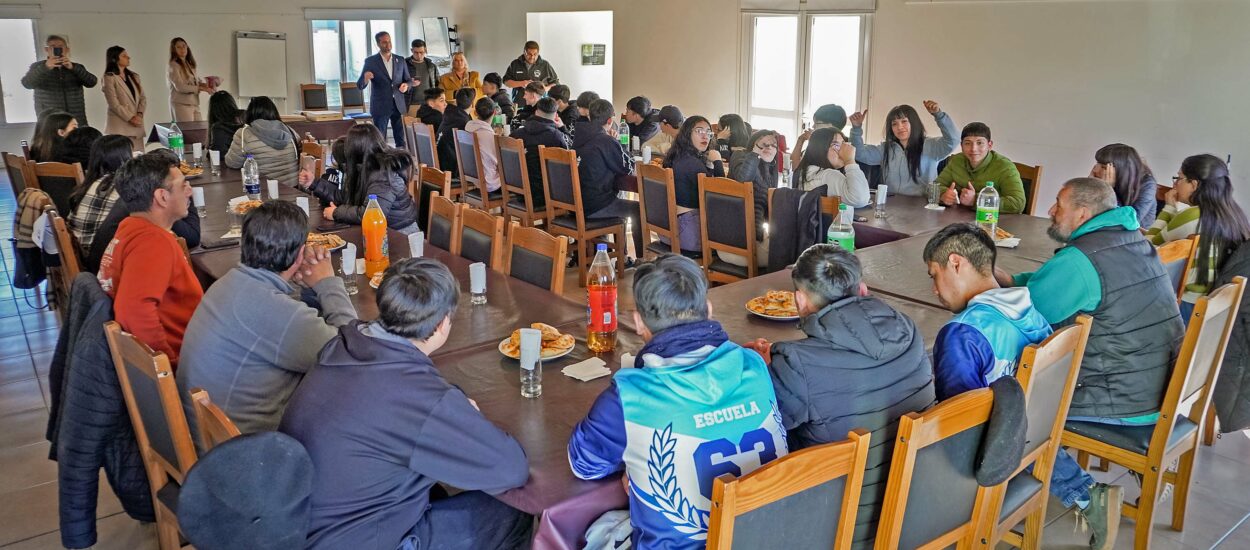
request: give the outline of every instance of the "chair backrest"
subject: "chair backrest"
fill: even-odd
[[[1194,235],[1187,239],[1172,241],[1158,247],[1157,251],[1161,262],[1168,274],[1177,293],[1178,301],[1183,297],[1187,276],[1195,260],[1198,247],[1199,235]]]
[[[302,105],[304,110],[324,110],[328,109],[328,102],[327,89],[325,84],[317,84],[301,84],[300,88],[301,92]]]
[[[512,199],[509,195],[516,195],[522,200],[526,213],[533,215],[535,211],[530,183],[524,142],[519,139],[503,136],[496,136],[496,141],[498,164],[504,203],[506,206]]]
[[[488,195],[478,140],[476,132],[470,132],[455,128],[454,133],[456,155],[460,180],[467,190],[470,186],[478,188],[484,199]]]
[[[777,533],[787,533],[786,548],[848,550],[852,543],[870,440],[869,432],[857,429],[849,433],[847,440],[803,449],[771,462],[740,478],[725,474],[717,478],[714,483],[706,548],[713,550],[768,548],[777,544]]]
[[[431,195],[436,192],[445,197],[451,197],[451,173],[442,171],[436,168],[424,165],[418,167],[417,180],[414,185],[410,180],[410,187],[409,191],[417,205],[419,226],[422,231],[428,231],[428,223],[430,211]]]
[[[300,150],[303,155],[308,155],[320,160],[324,161],[326,157],[326,147],[314,141],[304,141],[300,143]]]
[[[21,192],[27,187],[31,187],[38,188],[38,182],[34,175],[33,169],[25,157],[3,152],[3,159],[13,192],[15,197],[20,196]]]
[[[1014,163],[1021,178],[1025,194],[1025,201],[1024,214],[1033,215],[1035,212],[1037,195],[1040,188],[1040,180],[1042,173],[1042,165],[1032,166],[1016,162]]]
[[[461,203],[455,203],[443,196],[438,192],[433,192],[430,197],[429,218],[427,234],[427,238],[432,246],[444,249],[453,254],[459,254],[458,246],[463,207],[468,206]]]
[[[405,149],[412,155],[414,159],[418,158],[417,148],[416,147],[414,126],[420,123],[418,118],[405,115],[402,118],[402,123],[405,142]]]
[[[431,125],[418,122],[413,125],[414,139],[416,150],[416,156],[418,163],[438,169],[437,139],[434,127]]]
[[[489,213],[472,207],[462,208],[460,231],[456,236],[458,255],[474,262],[484,262],[487,266],[501,271],[502,266],[500,260],[504,243],[504,218]]]
[[[324,172],[324,162],[322,158],[318,158],[309,154],[300,154],[300,165],[301,169],[310,166],[314,178],[320,177]]]
[[[707,269],[711,269],[712,251],[722,251],[746,257],[748,278],[756,276],[754,198],[753,184],[720,177],[710,177],[699,173],[698,180],[703,249],[703,256],[709,260]],[[716,219],[716,224],[707,222]]]
[[[341,110],[345,112],[348,108],[358,108],[363,110],[365,107],[365,99],[363,91],[357,87],[356,82],[344,82],[340,84]]]
[[[556,293],[563,293],[565,269],[568,253],[568,239],[563,236],[553,236],[540,229],[532,227],[522,227],[514,224],[509,231],[507,248],[504,253],[502,271],[513,277]]]
[[[155,352],[132,335],[123,331],[117,322],[111,321],[105,324],[106,335],[119,381],[154,493],[167,484],[170,477],[180,483],[197,458],[170,364],[164,353]]]
[[[65,219],[55,210],[50,208],[45,208],[45,212],[49,214],[56,239],[57,248],[61,263],[60,268],[62,281],[67,292],[72,286],[73,281],[82,270],[80,257],[81,249],[73,235],[68,229]]]
[[[841,203],[839,196],[826,196],[820,198],[820,205],[821,213],[835,218],[839,215],[839,211]]]
[[[190,395],[200,438],[200,448],[206,453],[217,445],[236,436],[241,435],[240,431],[221,409],[213,403],[207,391],[200,388],[192,388]]]
[[[85,177],[81,165],[77,163],[70,164],[54,162],[33,163],[34,174],[38,182],[38,187],[50,195],[59,212],[70,212],[69,198],[78,187],[82,185]]]
[[[975,478],[976,456],[992,409],[993,395],[989,388],[981,388],[955,396],[922,413],[911,413],[901,416],[876,538],[876,548],[880,550],[917,547],[944,548],[955,544],[959,548],[969,548],[976,528],[985,513],[986,488],[980,487]]]
[[[539,145],[539,156],[544,183],[544,189],[546,196],[548,224],[553,219],[566,212],[571,212],[576,216],[579,233],[585,228],[585,219],[577,160],[575,151],[556,147],[548,147]]]
[[[648,237],[653,232],[658,235],[670,239],[672,251],[681,251],[677,220],[674,175],[672,169],[650,164],[638,163],[636,167],[638,186],[640,217],[644,237]]]

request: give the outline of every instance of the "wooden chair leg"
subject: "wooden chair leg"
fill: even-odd
[[[1076,460],[1081,468],[1087,471],[1089,470],[1090,454],[1085,451],[1078,451]]]
[[[1139,550],[1148,550],[1150,546],[1153,523],[1153,517],[1163,480],[1162,471],[1164,466],[1159,464],[1151,471],[1144,473],[1142,477],[1141,495],[1138,501],[1135,521],[1134,536],[1134,549]]]
[[[158,539],[158,545],[161,550],[178,550],[182,547],[176,519],[172,512],[159,503],[155,505],[157,520],[156,524]]]
[[[584,288],[587,284],[588,271],[592,257],[593,247],[590,239],[587,239],[580,235],[578,241],[580,243],[579,247],[580,251],[578,255],[579,281],[579,285]]]
[[[626,266],[625,261],[627,255],[627,249],[629,241],[626,230],[622,224],[615,234],[616,246],[617,274],[618,278],[623,274]]]
[[[1195,448],[1182,455],[1178,463],[1173,491],[1172,504],[1172,515],[1171,528],[1177,531],[1183,530],[1189,492],[1197,449]]]
[[[1217,424],[1217,418],[1215,411],[1214,402],[1207,409],[1203,433],[1203,444],[1206,446],[1212,446],[1217,436],[1216,426]]]
[[[1044,526],[1045,515],[1046,511],[1045,500],[1043,500],[1043,505],[1035,511],[1026,517],[1024,531],[1022,537],[1021,546],[1022,550],[1038,550],[1040,547],[1040,540]]]
[[[1105,457],[1098,457],[1099,459],[1098,465],[1093,468],[1097,471],[1106,472],[1109,470],[1109,460]]]

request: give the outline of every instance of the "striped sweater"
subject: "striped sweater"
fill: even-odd
[[[1197,232],[1200,211],[1198,207],[1179,203],[1167,205],[1158,215],[1155,221],[1146,232],[1146,236],[1156,247],[1170,242],[1187,238]]]

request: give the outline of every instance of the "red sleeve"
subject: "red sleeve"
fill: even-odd
[[[165,353],[173,365],[177,363],[177,352],[169,343],[158,313],[164,295],[170,284],[174,266],[174,262],[167,239],[155,232],[143,232],[135,235],[125,245],[125,258],[119,271],[114,274],[117,292],[114,301],[114,311],[117,322],[125,329],[154,350]],[[137,254],[133,259],[130,254]]]

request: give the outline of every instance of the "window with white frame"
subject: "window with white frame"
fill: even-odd
[[[322,18],[310,19],[310,31],[312,42],[313,77],[315,82],[326,85],[328,103],[332,108],[341,105],[340,84],[344,82],[355,82],[360,76],[365,58],[378,52],[373,36],[380,31],[390,33],[393,45],[392,52],[403,57],[407,51],[405,39],[399,33],[403,27],[400,23],[402,17],[400,13],[391,18],[374,18],[367,14],[346,9],[343,18]],[[398,11],[394,10],[376,10],[380,12]],[[380,13],[384,17],[392,14]],[[317,10],[327,12],[336,10]]]
[[[0,56],[0,92],[4,98],[0,105],[0,123],[34,123],[36,119],[33,91],[22,86],[21,80],[37,56],[34,19],[0,18],[0,48],[5,54]]]

